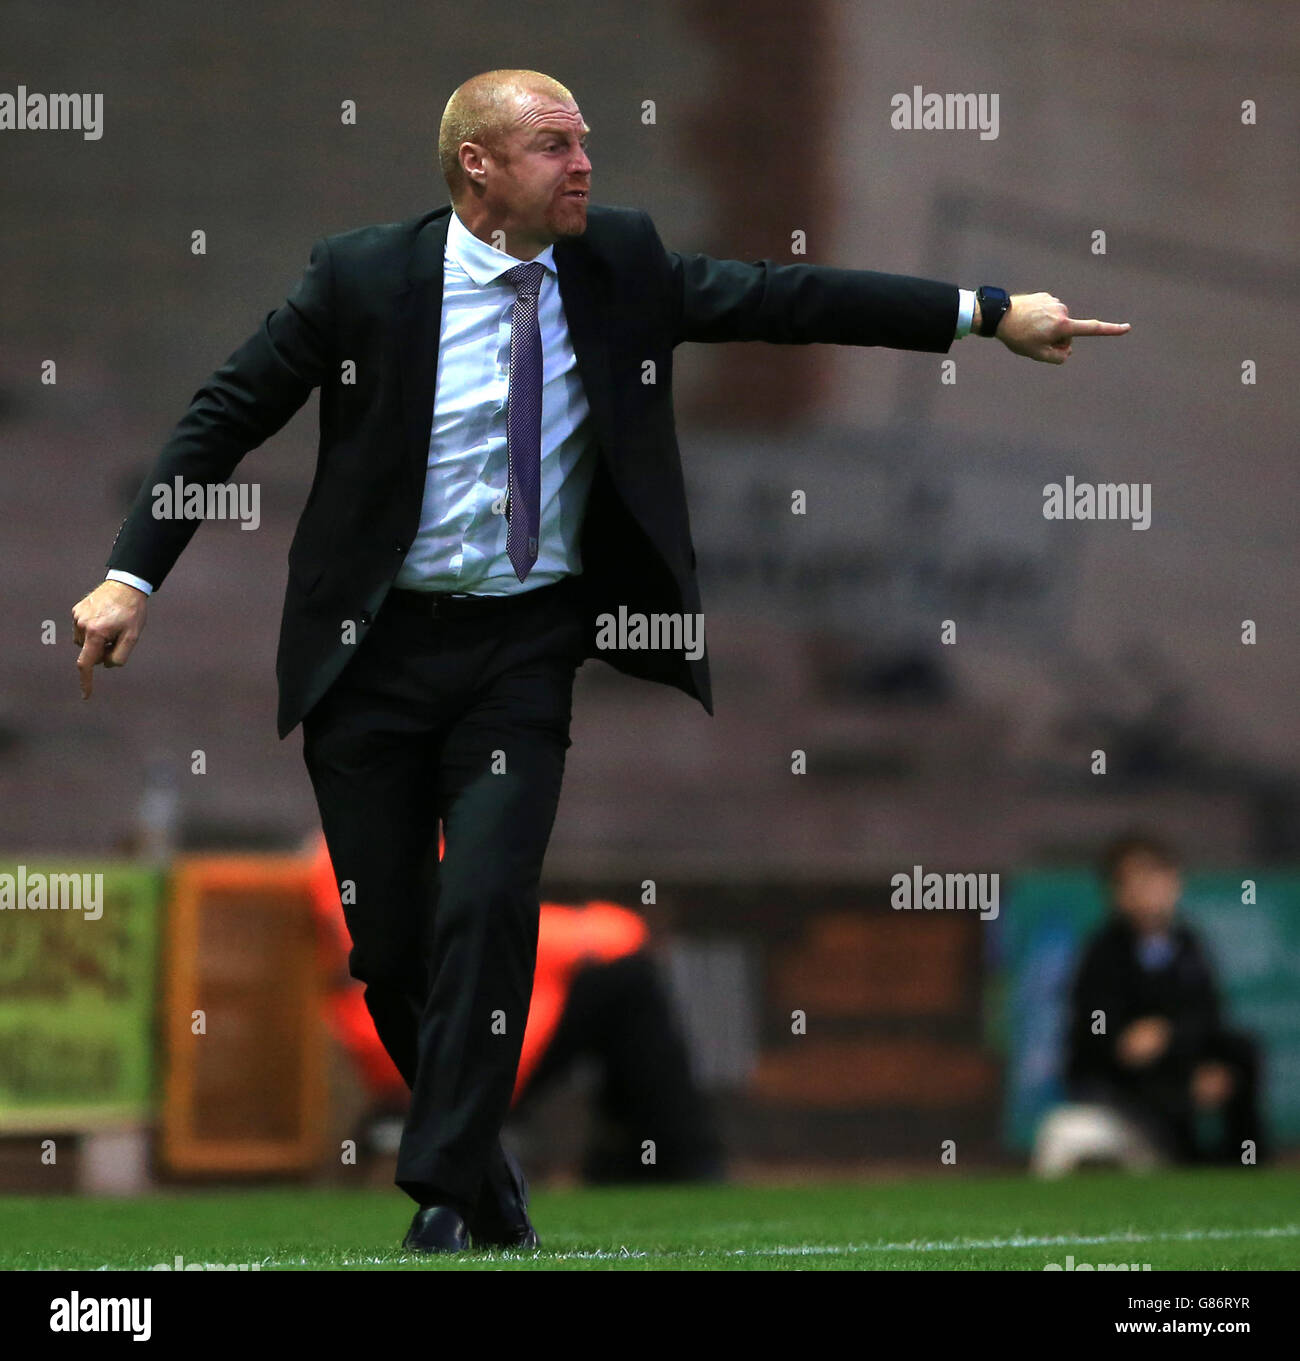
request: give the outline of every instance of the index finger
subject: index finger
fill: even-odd
[[[76,663],[80,678],[83,699],[89,699],[93,686],[93,667],[101,661],[105,646],[105,639],[93,636],[86,641],[80,652]]]
[[[1072,319],[1067,319],[1065,324],[1069,327],[1069,335],[1124,335],[1131,329],[1131,323],[1108,323],[1093,319],[1088,320]]]

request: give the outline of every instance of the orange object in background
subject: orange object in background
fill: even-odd
[[[649,931],[639,914],[610,902],[593,901],[579,907],[541,903],[537,960],[532,996],[512,1102],[517,1101],[559,1026],[574,975],[586,964],[609,962],[642,949],[648,941]],[[324,835],[319,835],[311,866],[312,899],[321,934],[327,978],[343,978],[333,988],[329,1001],[334,1032],[355,1060],[367,1088],[376,1098],[407,1093],[406,1085],[379,1040],[364,1000],[364,985],[347,974],[347,959],[351,946]],[[444,838],[439,830],[439,858],[443,853]]]
[[[326,1043],[318,1020],[324,992],[317,947],[315,896],[309,867],[300,856],[252,855],[181,856],[172,864],[162,960],[161,1038],[166,1057],[159,1128],[158,1165],[170,1175],[301,1175],[315,1167],[321,1152],[321,1114],[327,1103]],[[191,1022],[196,1007],[207,1017],[204,1030],[196,1035]]]

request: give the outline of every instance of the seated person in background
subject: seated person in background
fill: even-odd
[[[1072,987],[1066,1078],[1072,1100],[1109,1105],[1135,1121],[1164,1155],[1175,1162],[1241,1163],[1244,1140],[1254,1141],[1256,1162],[1264,1162],[1268,1152],[1257,1101],[1259,1061],[1253,1038],[1222,1028],[1218,986],[1196,933],[1176,916],[1182,889],[1178,861],[1170,849],[1153,837],[1129,836],[1111,845],[1102,868],[1111,900],[1111,916],[1087,944]],[[1104,1013],[1104,1034],[1094,1019],[1096,1012]]]

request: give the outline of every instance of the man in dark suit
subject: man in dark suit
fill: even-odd
[[[1049,293],[1020,296],[874,272],[724,260],[666,252],[645,212],[589,204],[588,129],[568,89],[536,71],[494,71],[473,78],[453,93],[442,118],[438,152],[453,204],[409,221],[365,228],[318,241],[296,290],[202,387],[161,453],[114,543],[108,580],[74,607],[83,694],[89,695],[94,665],[122,666],[144,626],[146,593],[159,587],[195,528],[195,520],[154,516],[154,486],[221,484],[320,387],[318,469],[292,545],[278,661],[280,736],[304,723],[304,748],[354,945],[350,958],[383,1042],[413,1090],[396,1180],[420,1205],[405,1245],[425,1251],[536,1243],[521,1173],[500,1147],[528,1006],[536,942],[540,873],[563,778],[574,670],[588,656],[681,689],[713,713],[706,651],[693,641],[701,606],[672,409],[672,350],[684,340],[874,345],[941,353],[971,328],[1039,361],[1064,363],[1075,335],[1121,335],[1128,327],[1073,319]],[[442,820],[447,844],[433,904],[416,889]],[[633,628],[660,615],[678,631],[650,646]]]

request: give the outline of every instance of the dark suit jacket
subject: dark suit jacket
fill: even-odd
[[[242,457],[280,429],[320,386],[320,437],[316,474],[292,544],[277,663],[280,736],[285,736],[322,697],[354,652],[341,633],[344,619],[356,620],[360,639],[380,607],[419,526],[435,390],[449,205],[417,218],[345,232],[315,242],[307,270],[285,303],[205,383],[167,441],[118,534],[108,564],[161,586],[198,522],[152,517],[154,484],[225,482]],[[665,251],[649,215],[638,210],[592,204],[584,235],[555,242],[554,260],[599,460],[581,536],[582,580],[591,612],[700,613],[701,605],[672,404],[672,350],[683,341],[819,342],[946,352],[953,341],[958,309],[957,285],[878,272],[714,259]],[[707,653],[695,660],[662,650],[596,651],[588,651],[627,673],[679,687],[713,713]],[[646,360],[656,362],[656,382],[641,381]],[[355,382],[343,382],[343,364],[355,362]]]
[[[1170,932],[1174,950],[1166,966],[1150,971],[1140,965],[1137,934],[1124,918],[1115,915],[1091,937],[1077,968],[1071,995],[1065,1076],[1070,1089],[1082,1097],[1095,1082],[1139,1087],[1166,1078],[1183,1088],[1194,1064],[1202,1058],[1207,1038],[1217,1032],[1221,1023],[1219,992],[1214,973],[1196,933],[1184,923],[1174,923]],[[1134,1020],[1156,1015],[1169,1019],[1173,1033],[1168,1051],[1156,1063],[1137,1070],[1124,1067],[1116,1056],[1119,1037]],[[1105,1036],[1092,1034],[1093,1011],[1105,1011]]]

